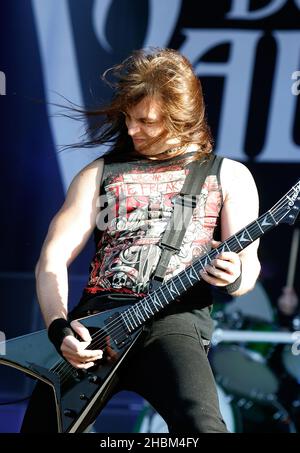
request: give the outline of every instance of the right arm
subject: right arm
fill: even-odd
[[[83,248],[95,227],[98,211],[97,202],[103,169],[103,160],[101,159],[90,164],[86,167],[75,177],[70,186],[64,203],[62,207],[52,220],[36,267],[36,283],[38,300],[47,329],[52,321],[58,318],[67,319],[68,307],[68,276],[67,269]],[[81,342],[74,337],[68,335],[62,343],[61,350],[64,356],[72,365],[83,368],[87,368],[92,365],[92,361],[100,357],[100,351],[83,350],[90,342],[90,336],[87,329],[82,326],[78,321],[72,321],[72,327],[81,337],[85,341]],[[89,362],[86,366],[83,362]]]

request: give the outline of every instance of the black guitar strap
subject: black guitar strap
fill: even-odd
[[[209,173],[214,174],[220,162],[220,157],[211,154],[208,158],[200,161],[195,161],[190,164],[190,170],[179,195],[176,198],[174,205],[174,210],[163,236],[159,244],[162,249],[162,251],[155,273],[150,282],[150,291],[154,290],[162,284],[166,272],[171,258],[174,254],[179,252],[182,244],[183,239],[197,203],[197,196],[199,196],[203,185],[206,178]]]

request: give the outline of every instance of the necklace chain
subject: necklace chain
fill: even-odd
[[[179,145],[175,147],[165,151],[164,153],[167,154],[172,154],[184,148],[185,147],[187,146],[185,145]]]

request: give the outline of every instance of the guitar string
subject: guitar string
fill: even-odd
[[[121,317],[117,317],[113,322],[107,324],[107,328],[110,328],[110,333],[113,334],[118,334],[122,328],[119,323],[121,319]],[[105,333],[96,333],[91,336],[91,337],[93,341],[98,340],[98,342],[102,340],[106,337],[107,337],[107,332]],[[157,289],[159,290],[165,295],[166,293],[164,288],[161,287]],[[148,294],[148,300],[152,298]],[[59,362],[59,366],[61,363],[64,364],[64,362]],[[145,301],[147,296],[142,300]],[[138,300],[134,306],[139,302]],[[127,310],[129,311],[132,309],[130,308]],[[55,371],[58,369],[54,369]],[[216,253],[217,255],[217,250]]]
[[[120,320],[122,323],[122,318],[120,314],[120,316],[106,326],[107,330],[109,327],[110,331],[109,332],[101,333],[98,332],[92,335],[91,337],[94,342],[97,341],[97,348],[103,349],[104,351],[109,347],[106,343],[101,344],[102,341],[107,339],[111,334],[118,341],[117,335],[124,330],[122,325],[120,325]],[[52,369],[52,371],[60,373],[62,380],[66,380],[77,368],[74,367],[63,359],[56,364]],[[244,228],[246,230],[254,234],[258,231],[264,234],[261,230],[257,223],[259,219],[265,218],[271,212],[276,215],[275,211],[281,209],[285,204],[284,200],[280,200],[274,207],[264,214],[257,219],[252,222],[252,226]],[[199,267],[196,272],[200,271],[202,268],[200,261],[208,255],[216,255],[221,252],[218,248],[211,250],[211,252],[203,257],[203,256],[190,266],[188,267]],[[229,249],[231,245],[230,242],[233,242],[236,246],[238,242],[234,236],[225,242],[229,245]],[[167,286],[167,281],[165,287],[162,286],[158,288],[163,295],[168,294],[163,292],[167,290],[170,294],[169,288],[168,290]],[[143,305],[147,298],[151,299],[152,298],[148,295],[141,300],[137,301],[134,307],[138,304]],[[272,226],[278,223],[272,219]],[[172,281],[174,282],[176,278],[180,281],[176,275]],[[131,311],[132,307],[126,310],[127,311]],[[167,302],[167,306],[168,305],[171,301]],[[186,278],[183,274],[182,278]],[[266,232],[267,228],[263,231]],[[235,234],[238,235],[239,231]],[[201,280],[201,276],[200,278],[197,280]],[[181,284],[181,286],[186,287]]]
[[[65,369],[67,372],[68,364],[70,369],[70,370],[74,371],[76,369],[72,365],[62,362]],[[98,348],[100,345],[101,349],[105,350],[107,347],[105,344],[101,345],[101,334],[99,337],[99,341],[100,341]],[[201,270],[200,266],[199,268],[200,263],[199,260],[198,262],[194,264],[195,265]],[[220,252],[216,249],[215,249],[212,251],[216,253],[214,254],[218,254]],[[109,337],[106,332],[104,335],[105,338]],[[65,373],[65,378],[69,377],[68,376],[68,373]],[[251,229],[252,234],[253,233],[253,229],[252,227],[255,225],[252,225]],[[94,338],[95,338],[100,334],[96,334],[95,333]],[[159,288],[163,294],[163,288]],[[113,322],[115,323],[114,324],[118,323],[118,320],[117,320]],[[117,333],[119,329],[115,330],[115,334]],[[259,226],[258,228],[254,228],[255,231],[255,229],[260,230]],[[227,241],[228,245],[230,242],[231,241]],[[250,231],[250,229],[248,226],[248,231]],[[184,288],[185,290],[185,287],[186,286],[182,285]],[[119,317],[119,321],[120,319],[122,317]],[[168,288],[167,288],[169,292],[170,292]],[[121,329],[123,328],[119,326]],[[265,233],[267,230],[266,228]],[[193,266],[193,265],[191,266],[192,268]],[[145,299],[144,297],[143,301]],[[236,240],[235,243],[236,245]],[[171,301],[167,302],[168,303]],[[67,364],[67,369],[66,367]]]
[[[65,371],[65,375],[61,375],[63,376],[61,377],[66,379],[68,377],[68,368],[70,368],[71,373],[69,373],[69,376],[73,371],[77,369],[70,364],[69,364],[64,361],[63,360],[61,367],[61,368],[65,368],[60,370],[63,372]],[[99,347],[104,350],[108,347],[105,344],[101,345],[101,340],[110,336],[105,333],[106,334],[101,334],[97,333],[91,336],[94,340],[99,336],[98,340],[99,346],[97,343],[97,347]],[[260,228],[256,225],[256,221],[254,221],[254,223],[250,229],[250,227],[246,227],[247,231],[254,233],[253,229],[254,230],[261,231]],[[114,332],[109,332],[115,334],[119,333],[119,330],[122,329],[122,326],[118,325]],[[229,246],[230,242],[234,240],[235,245],[237,244],[237,240],[234,237],[227,241],[226,241]],[[112,327],[114,323],[115,325],[119,323],[121,316],[115,320],[115,321],[111,323],[111,327]],[[195,263],[191,267],[195,266],[199,267],[200,264],[200,266],[199,270],[201,270],[201,265],[200,260]],[[218,249],[214,249],[210,252],[211,256],[213,251],[215,255],[219,253]],[[160,287],[159,289],[163,294],[164,288]],[[265,214],[261,217],[263,217],[267,214]],[[145,296],[145,298],[143,300],[147,298]],[[128,311],[131,310],[130,308]],[[239,234],[239,232],[236,233]]]
[[[72,375],[75,369],[71,364],[67,364],[66,362],[63,362],[63,365],[64,369],[60,369],[61,373],[62,385],[70,375],[71,373]],[[97,338],[97,342],[94,347],[96,348],[96,347],[101,349],[105,351],[107,347],[107,346],[106,342],[101,343],[104,338],[101,338],[101,335],[94,334],[94,343],[96,338]],[[111,334],[113,334],[116,340],[118,339],[118,335],[122,329],[122,327],[120,326],[116,326],[118,327],[113,330],[112,330]],[[161,292],[163,292],[163,288],[160,288]],[[103,336],[108,337],[107,333]],[[96,337],[98,336],[99,338]]]
[[[117,319],[107,325],[107,327],[112,327],[115,322],[118,323],[119,319]],[[255,221],[254,220],[255,224],[251,226],[253,227],[254,225],[254,229],[258,229],[256,230],[260,231],[260,228],[258,227],[257,226]],[[216,254],[220,253],[218,249],[212,249],[210,253],[215,251],[215,255]],[[232,240],[236,242],[236,240],[233,236]],[[229,240],[226,240],[227,244],[229,245]],[[263,218],[267,213],[262,216]],[[193,267],[195,264],[194,262]],[[250,231],[253,232],[253,230]],[[203,256],[202,259],[204,258]],[[266,229],[265,231],[267,231]],[[96,333],[95,335],[97,335]],[[248,229],[249,231],[249,228]],[[150,298],[151,300],[151,297]]]
[[[98,341],[99,345],[97,343],[97,347],[101,347],[105,350],[108,347],[104,343],[102,347],[101,340],[108,337],[107,332],[103,334],[101,333],[97,333],[91,336],[94,342],[99,335]],[[112,322],[110,326],[108,325],[109,327],[113,327],[113,325],[117,325],[117,329],[115,329],[108,333],[116,335],[121,330],[119,329],[123,330],[121,325],[120,327],[119,322],[121,320],[121,316],[120,315],[117,319]],[[58,363],[58,367],[60,367],[65,369],[62,371],[66,371],[66,367],[72,369],[72,370],[76,370],[76,368],[64,361],[62,361]],[[261,232],[260,228],[256,225],[257,219],[253,224],[251,228],[251,232],[249,227],[247,228],[246,226],[247,231],[254,233],[254,230],[259,231]],[[223,242],[227,242],[228,245],[230,245],[230,242],[234,241],[235,246],[237,244],[237,240],[234,237],[229,240]],[[198,268],[200,264],[200,266],[199,270],[201,270],[201,266],[200,262],[200,261],[196,260],[198,261],[191,266],[192,267],[197,266]],[[217,249],[213,249],[210,253],[210,255],[213,251],[215,255],[219,253],[219,250],[216,248]],[[164,296],[164,289],[168,289],[168,288],[164,288],[160,287],[161,288],[157,288],[163,293]],[[271,210],[258,218],[265,217]],[[275,211],[275,206],[271,209]],[[135,305],[139,303],[142,301],[138,301]],[[147,296],[141,300],[145,300]],[[127,310],[130,312],[131,308]],[[278,201],[278,206],[280,206],[279,202]],[[137,328],[140,327],[139,325]],[[57,371],[57,367],[56,370],[54,371]],[[239,232],[236,233],[239,234]],[[117,337],[116,340],[118,340]],[[204,258],[203,256],[202,259]],[[176,276],[174,279],[175,280]],[[171,301],[167,302],[168,303]]]

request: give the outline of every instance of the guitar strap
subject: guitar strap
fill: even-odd
[[[190,164],[190,171],[187,176],[181,191],[175,200],[173,213],[162,238],[159,245],[162,249],[162,251],[155,273],[150,282],[150,291],[153,291],[162,284],[171,258],[174,254],[179,253],[186,230],[190,222],[195,208],[197,204],[197,196],[199,196],[203,185],[206,178],[209,172],[213,175],[220,163],[221,158],[215,155],[210,155],[208,158],[200,161],[195,161]]]

